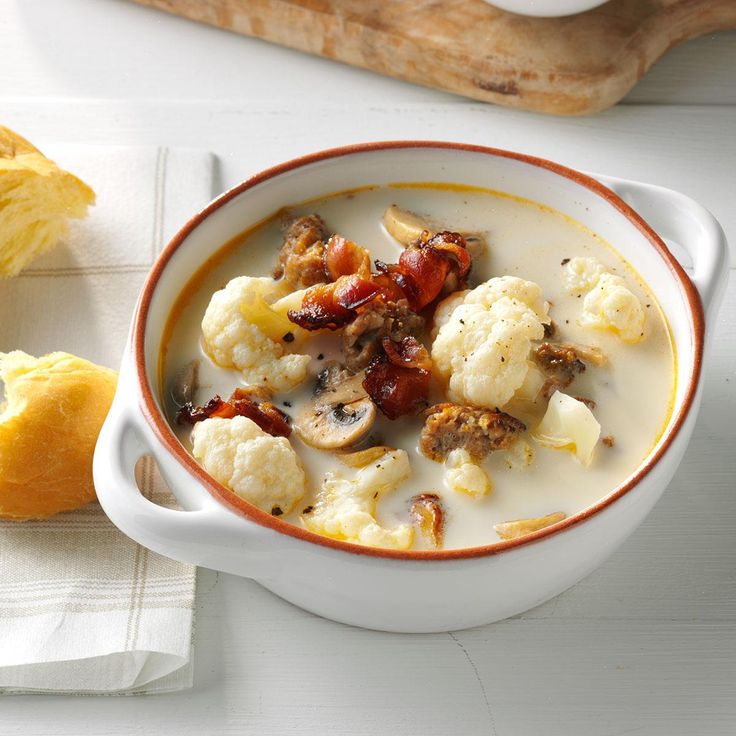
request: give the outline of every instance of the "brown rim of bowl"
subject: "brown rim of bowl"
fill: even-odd
[[[216,498],[233,511],[260,525],[294,538],[335,550],[364,556],[416,561],[435,561],[465,559],[494,555],[542,540],[568,529],[599,513],[629,492],[648,474],[668,449],[681,428],[693,402],[701,371],[704,335],[704,315],[699,293],[679,263],[651,227],[615,193],[591,177],[550,161],[532,156],[478,145],[433,141],[387,141],[358,144],[325,150],[297,158],[267,169],[226,191],[188,221],[173,237],[156,260],[145,282],[134,318],[132,345],[141,395],[141,410],[157,437],[176,459]],[[682,404],[656,450],[628,481],[597,503],[553,525],[519,538],[481,546],[447,550],[405,551],[363,546],[322,536],[275,517],[244,500],[209,476],[183,447],[158,409],[146,373],[145,350],[145,327],[154,290],[168,262],[186,237],[210,215],[229,201],[255,186],[289,171],[323,161],[348,155],[398,149],[418,149],[422,148],[455,150],[515,160],[553,172],[583,186],[605,200],[637,227],[664,260],[679,283],[686,298],[694,333],[694,358],[692,372]]]

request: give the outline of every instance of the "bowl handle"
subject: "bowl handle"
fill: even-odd
[[[723,297],[728,276],[729,258],[726,237],[719,223],[707,209],[691,198],[681,193],[664,187],[592,173],[592,176],[611,189],[645,218],[647,222],[660,236],[673,241],[682,247],[692,259],[694,269],[691,278],[700,295],[706,318],[706,332],[712,332],[713,321]]]
[[[100,504],[113,523],[125,534],[149,549],[173,559],[261,580],[265,580],[276,575],[281,566],[273,545],[275,532],[234,514],[201,489],[191,490],[197,482],[181,464],[164,449],[140,413],[128,405],[129,397],[138,397],[133,385],[126,375],[129,371],[125,359],[116,396],[99,436],[95,451],[93,466],[94,482]],[[135,480],[135,468],[139,459],[147,455],[154,458],[165,481],[189,510],[170,509],[154,503],[143,496]]]

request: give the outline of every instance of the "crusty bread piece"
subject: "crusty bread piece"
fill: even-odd
[[[79,219],[86,216],[88,206],[94,204],[95,195],[92,189],[75,176],[61,169],[26,140],[7,128],[0,126],[0,277],[16,276],[32,259],[54,247],[68,232],[68,219]]]
[[[5,383],[5,402],[0,407],[0,517],[18,521],[44,517],[83,506],[96,498],[92,475],[93,452],[100,429],[111,404],[117,381],[116,372],[63,352],[56,352],[37,359],[19,350],[8,353],[0,353],[0,379]]]

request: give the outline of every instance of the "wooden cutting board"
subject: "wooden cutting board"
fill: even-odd
[[[524,17],[499,10],[480,0],[134,0],[143,4],[240,33],[359,66],[387,75],[493,103],[561,115],[579,115],[597,112],[617,103],[664,52],[687,39],[715,31],[736,28],[736,0],[613,0],[598,8],[576,16],[550,19]]]

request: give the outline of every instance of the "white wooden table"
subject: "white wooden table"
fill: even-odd
[[[411,636],[382,634],[341,626],[299,611],[249,581],[202,570],[199,576],[194,691],[141,698],[4,697],[0,702],[0,735],[43,736],[94,734],[254,734],[346,734],[599,736],[634,733],[665,736],[736,734],[736,279],[732,274],[707,373],[702,411],[693,440],[675,480],[646,522],[609,562],[570,591],[531,612],[497,624],[454,634]],[[226,188],[259,168],[309,150],[361,140],[409,137],[464,140],[539,154],[573,166],[666,184],[696,197],[720,218],[733,245],[736,240],[736,33],[692,41],[659,64],[622,105],[591,119],[559,119],[489,107],[185,22],[118,0],[0,0],[0,120],[34,140],[185,145],[210,148],[221,159],[218,188]]]

